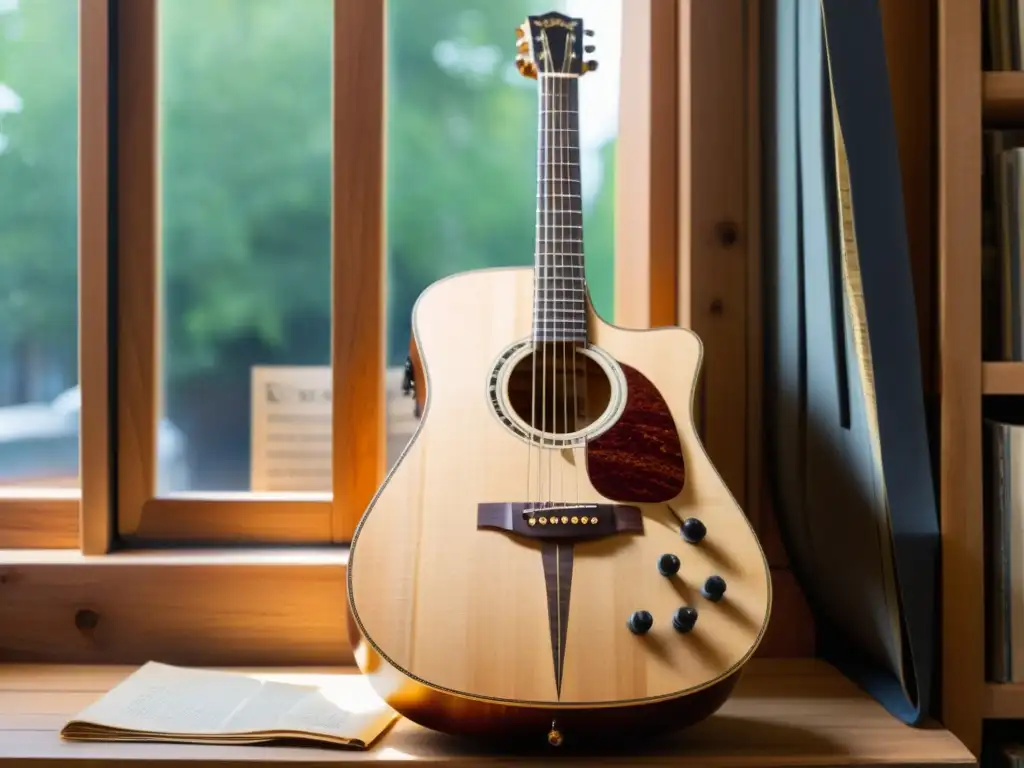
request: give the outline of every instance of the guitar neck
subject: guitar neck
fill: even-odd
[[[539,77],[538,152],[538,180],[535,263],[534,340],[586,343],[586,287],[584,263],[582,202],[580,174],[578,95],[578,78],[573,76],[543,75]]]

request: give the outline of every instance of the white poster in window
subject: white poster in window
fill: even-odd
[[[331,453],[332,413],[332,383],[330,366],[256,366],[252,368],[251,489],[255,492],[332,492],[332,457]]]

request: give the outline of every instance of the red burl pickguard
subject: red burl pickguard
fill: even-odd
[[[667,404],[653,383],[637,370],[627,365],[621,365],[627,384],[626,409],[612,428],[589,443],[587,447],[587,471],[593,485],[601,495],[613,501],[651,503],[666,502],[676,497],[683,490],[685,479],[685,464],[678,432]]]

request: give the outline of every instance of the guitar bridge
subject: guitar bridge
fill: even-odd
[[[503,530],[530,538],[545,539],[593,540],[621,533],[643,533],[643,519],[639,507],[619,504],[594,503],[540,506],[535,503],[518,502],[479,503],[477,527]]]

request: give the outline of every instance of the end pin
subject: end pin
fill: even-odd
[[[551,729],[548,734],[548,741],[551,746],[558,747],[562,745],[564,739],[562,733],[557,728],[556,722],[552,721]]]

